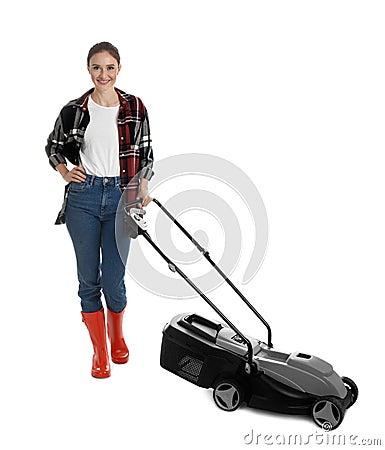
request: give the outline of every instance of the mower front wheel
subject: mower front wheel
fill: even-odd
[[[344,416],[344,410],[341,404],[335,399],[330,397],[326,397],[318,400],[314,403],[312,410],[312,417],[315,423],[325,431],[330,431],[335,429],[342,423]]]
[[[345,408],[347,408],[351,407],[356,401],[358,397],[358,388],[354,381],[351,379],[347,377],[342,377],[342,380],[346,388],[351,391],[352,400],[350,404]]]

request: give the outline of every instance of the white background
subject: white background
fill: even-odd
[[[199,299],[180,302],[157,297],[127,279],[129,297],[125,325],[131,356],[127,366],[114,366],[109,380],[95,380],[90,376],[91,346],[80,316],[73,249],[65,228],[52,225],[61,203],[64,181],[49,167],[43,146],[61,107],[91,87],[85,64],[88,49],[95,43],[107,39],[119,48],[123,62],[117,86],[142,98],[150,114],[155,156],[158,160],[181,153],[202,152],[222,157],[239,166],[255,183],[265,203],[269,220],[269,245],[264,264],[252,282],[241,288],[272,324],[274,345],[279,351],[306,351],[330,361],[338,373],[355,379],[360,389],[359,401],[347,414],[337,433],[365,438],[383,438],[383,325],[385,230],[384,195],[385,6],[381,1],[187,1],[43,2],[9,2],[1,17],[1,117],[1,240],[2,267],[1,354],[1,449],[134,448],[203,448],[244,449],[243,437],[253,429],[256,434],[300,433],[305,436],[319,432],[310,419],[277,415],[244,408],[234,413],[221,412],[212,402],[211,394],[159,368],[159,355],[162,326],[177,313],[190,310],[216,318]],[[233,281],[240,283],[243,271],[234,271]],[[264,329],[257,326],[252,335],[263,338]],[[228,304],[234,318],[238,304]],[[149,206],[149,218],[156,206]]]

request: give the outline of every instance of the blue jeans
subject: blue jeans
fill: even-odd
[[[125,268],[130,246],[130,237],[124,234],[123,223],[123,212],[117,210],[121,196],[120,177],[99,177],[87,175],[85,182],[78,183],[74,182],[70,183],[66,213],[66,224],[75,249],[79,287],[78,294],[81,300],[81,307],[83,312],[96,312],[102,308],[101,291],[103,291],[107,308],[116,313],[122,312],[126,305],[126,292],[124,280]]]

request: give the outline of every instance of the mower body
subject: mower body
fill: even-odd
[[[164,328],[161,351],[161,367],[201,387],[214,388],[223,380],[232,380],[240,386],[243,399],[249,407],[291,414],[303,414],[310,415],[316,400],[330,397],[334,398],[344,411],[352,401],[350,390],[346,388],[344,381],[333,369],[331,364],[315,356],[299,352],[285,353],[276,351],[257,339],[247,336],[253,346],[253,370],[245,370],[247,359],[247,348],[244,340],[225,324],[207,319],[192,313],[177,314]]]

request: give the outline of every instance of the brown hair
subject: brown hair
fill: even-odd
[[[98,53],[103,52],[108,52],[111,56],[117,60],[119,66],[120,64],[120,57],[118,49],[110,43],[108,42],[102,42],[95,44],[89,51],[87,58],[87,66],[89,66],[90,60],[92,56]]]

